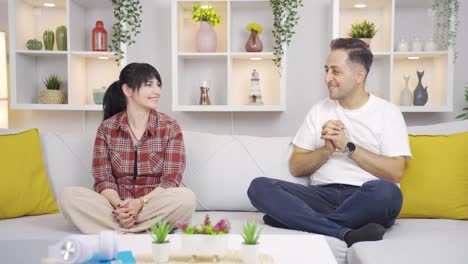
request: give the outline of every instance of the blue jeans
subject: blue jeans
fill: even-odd
[[[260,211],[268,215],[280,223],[292,229],[332,236],[343,240],[346,233],[352,229],[357,229],[369,223],[377,223],[387,228],[393,225],[402,205],[402,194],[398,186],[387,180],[375,180],[364,183],[361,187],[341,184],[334,184],[318,186],[309,186],[263,177],[259,177],[252,181],[248,190],[248,196],[252,204]]]

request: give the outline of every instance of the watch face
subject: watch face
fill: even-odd
[[[351,153],[355,151],[356,147],[355,146],[352,142],[348,142],[346,146],[346,149],[349,150],[347,151]]]

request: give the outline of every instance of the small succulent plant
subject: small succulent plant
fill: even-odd
[[[153,243],[160,244],[167,243],[170,241],[166,239],[168,234],[169,234],[173,227],[173,225],[166,221],[162,221],[152,225],[148,231],[147,229],[148,234],[153,238]]]
[[[44,82],[44,84],[48,90],[59,90],[63,84],[63,83],[56,74],[51,74]]]
[[[258,239],[260,238],[261,229],[258,229],[258,227],[256,223],[247,221],[247,222],[244,223],[243,228],[242,234],[241,234],[244,240],[244,244],[249,245],[254,245],[258,243]]]

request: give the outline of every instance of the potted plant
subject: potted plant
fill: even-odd
[[[263,44],[261,40],[257,35],[262,34],[263,30],[263,28],[260,24],[252,22],[247,25],[246,28],[247,31],[250,32],[250,36],[245,45],[245,48],[247,52],[261,52],[263,49]]]
[[[183,221],[176,222],[176,226],[181,229],[183,233],[181,239],[183,252],[193,256],[200,255],[205,255],[220,256],[228,247],[228,234],[230,230],[230,223],[228,219],[225,218],[218,221],[214,226],[211,222],[209,215],[207,213],[203,225],[191,225]]]
[[[120,64],[120,60],[124,58],[124,52],[122,49],[122,44],[127,44],[125,45],[130,46],[135,43],[135,39],[138,34],[141,33],[140,30],[142,21],[141,16],[143,12],[143,8],[140,0],[112,0],[114,18],[115,22],[112,27],[113,31],[112,39],[111,44],[109,47],[111,51],[114,51],[116,57],[116,61]]]
[[[39,103],[50,104],[61,104],[65,103],[65,94],[60,89],[63,84],[63,83],[56,74],[51,74],[45,81],[44,79],[44,84],[46,88],[45,90],[40,91],[38,99],[39,99]]]
[[[152,225],[147,231],[153,239],[152,245],[153,259],[155,263],[166,262],[169,260],[170,245],[169,241],[167,237],[169,233],[172,229],[173,225],[165,221],[162,221]]]
[[[360,23],[356,23],[351,25],[351,30],[348,34],[349,37],[354,38],[358,38],[364,41],[370,46],[370,40],[375,36],[376,32],[376,27],[374,23],[366,20],[364,20],[364,21]]]
[[[217,45],[217,37],[213,27],[221,23],[221,19],[216,10],[214,10],[212,6],[201,5],[199,4],[195,4],[192,9],[192,19],[196,22],[200,22],[200,27],[197,33],[197,50],[200,52],[215,52]]]
[[[243,239],[242,249],[242,253],[243,263],[248,264],[255,264],[257,260],[259,243],[258,242],[260,236],[261,230],[259,230],[256,223],[248,221],[244,223],[243,228],[241,235]]]
[[[282,68],[281,62],[286,48],[290,43],[292,39],[292,37],[295,33],[294,28],[297,24],[299,20],[299,7],[303,7],[303,0],[270,0],[270,4],[272,9],[273,17],[273,30],[272,30],[274,41],[273,54],[274,52],[275,57],[273,60],[276,66],[280,69]]]

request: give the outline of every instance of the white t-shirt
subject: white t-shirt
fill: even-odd
[[[402,115],[399,109],[394,105],[371,94],[367,103],[358,109],[352,110],[345,109],[340,105],[338,101],[327,98],[312,107],[298,132],[293,140],[293,144],[301,148],[313,151],[325,145],[325,141],[320,138],[323,124],[329,120],[341,120],[344,124],[347,130],[347,134],[349,141],[373,153],[390,157],[401,156],[412,157],[410,149],[406,126]],[[317,170],[311,176],[311,184],[316,185],[338,183],[359,186],[368,181],[379,179],[363,169],[354,161],[339,151],[335,151],[330,158]]]

